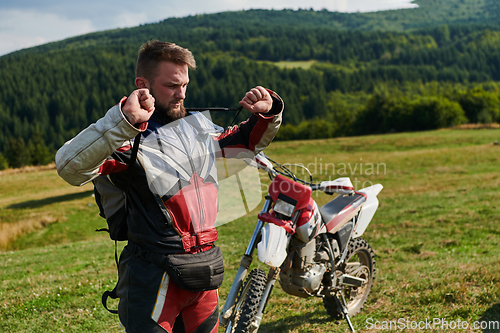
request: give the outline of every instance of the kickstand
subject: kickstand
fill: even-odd
[[[347,307],[344,305],[346,304],[344,296],[341,292],[340,294],[342,298],[342,302],[337,296],[336,298],[340,307],[341,308],[345,318],[351,331],[354,333],[355,333],[354,327],[353,326],[351,322],[349,317]]]

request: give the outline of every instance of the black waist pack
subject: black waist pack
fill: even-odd
[[[165,270],[168,274],[171,280],[181,288],[190,291],[204,291],[217,289],[222,285],[224,271],[222,250],[218,247],[214,246],[208,250],[194,254],[174,254],[164,255],[155,253],[145,250],[140,251],[143,258],[154,263]]]
[[[218,247],[214,245],[211,249],[194,254],[175,254],[166,256],[165,265],[165,269],[173,281],[181,288],[190,291],[203,291],[217,289],[222,285],[224,271],[222,250]]]

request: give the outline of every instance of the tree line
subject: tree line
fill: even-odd
[[[469,122],[499,122],[497,81],[500,81],[500,28],[493,25],[442,25],[411,31],[368,31],[340,29],[333,27],[274,25],[249,26],[237,20],[224,26],[214,22],[203,25],[197,21],[206,20],[211,16],[192,17],[194,27],[182,29],[173,23],[181,19],[169,20],[157,24],[88,35],[0,57],[0,168],[47,163],[62,144],[81,130],[104,115],[108,109],[133,90],[135,60],[140,44],[149,39],[173,41],[192,50],[197,60],[198,69],[190,73],[191,80],[185,105],[189,107],[218,106],[234,107],[248,88],[260,84],[277,91],[285,101],[284,125],[276,138],[282,140],[433,129]],[[315,64],[309,68],[282,68],[278,64],[311,59]],[[216,113],[211,116],[222,125],[228,125],[235,114]]]

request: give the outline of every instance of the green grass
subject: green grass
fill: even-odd
[[[379,196],[380,207],[363,237],[369,241],[376,254],[377,272],[374,287],[364,310],[352,320],[358,332],[395,331],[381,328],[383,324],[409,324],[437,320],[445,326],[435,326],[435,332],[455,332],[451,325],[464,322],[471,325],[476,321],[500,321],[500,191],[500,146],[492,144],[500,139],[500,130],[447,130],[309,141],[275,142],[266,150],[266,154],[281,163],[301,163],[316,172],[315,180],[324,180],[349,175],[358,189],[364,184],[381,183],[385,186]],[[88,188],[73,188],[59,180],[53,169],[38,172],[0,176],[0,216],[2,224],[39,216],[51,216],[52,220],[46,227],[27,234],[10,243],[11,248],[0,254],[0,332],[120,332],[116,316],[107,313],[99,303],[103,291],[113,287],[116,280],[113,242],[92,231],[103,225]],[[268,305],[259,332],[349,332],[346,322],[331,322],[319,299],[303,299],[286,295],[277,284]],[[244,217],[220,227],[219,246],[223,249],[227,274],[219,293],[223,303],[256,221],[258,208]],[[320,205],[332,198],[319,193],[315,198]],[[263,267],[255,257],[252,267]],[[483,332],[473,329],[460,331]]]
[[[93,190],[92,183],[81,187],[71,187],[60,178],[53,168],[43,168],[35,172],[29,172],[25,169],[21,172],[5,171],[0,174],[0,250],[11,249],[21,249],[29,247],[88,239],[96,237],[94,230],[105,226],[105,221],[99,217],[97,207],[91,197]],[[17,236],[21,234],[25,234],[21,239]]]
[[[87,242],[84,241],[59,245],[50,245],[43,247],[5,253],[0,256],[1,274],[2,279],[0,292],[1,306],[1,314],[0,331],[5,332],[119,332],[117,321],[104,309],[100,303],[102,292],[113,287],[117,279],[113,256],[114,248],[112,242],[96,241]]]

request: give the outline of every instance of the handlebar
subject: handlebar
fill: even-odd
[[[272,179],[279,174],[292,179],[297,182],[310,187],[314,191],[318,191],[318,190],[330,195],[334,193],[350,194],[354,192],[354,188],[349,178],[347,177],[342,177],[332,181],[324,181],[318,184],[313,182],[313,177],[310,171],[305,166],[298,164],[290,164],[282,165],[274,161],[261,152],[255,156],[256,167],[266,171]],[[309,182],[306,181],[297,177],[287,166],[297,166],[307,171],[310,178]]]

